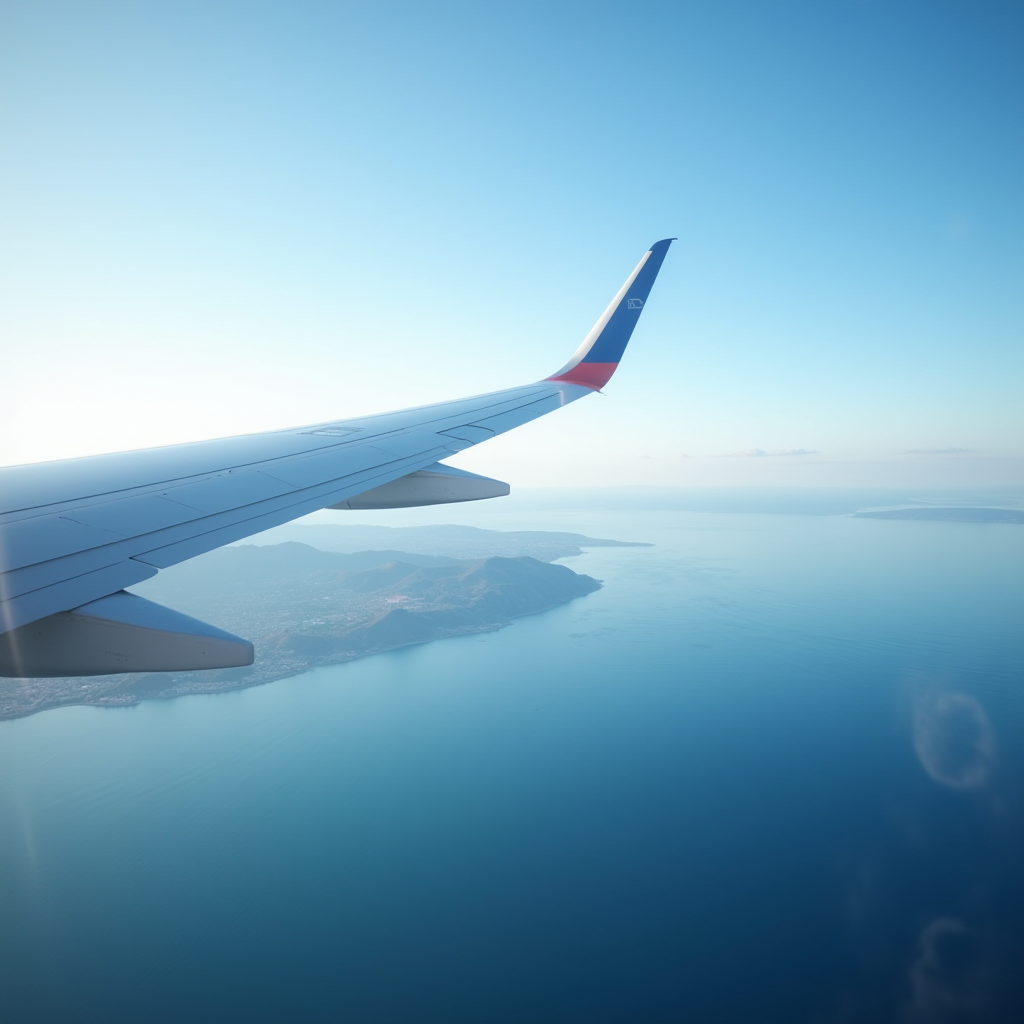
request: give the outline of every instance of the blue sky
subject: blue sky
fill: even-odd
[[[1024,471],[1024,4],[932,1],[926,3],[380,4],[0,3],[0,310],[5,386],[0,418],[0,463],[14,463],[274,428],[427,402],[532,381],[564,362],[651,241],[679,235],[609,396],[592,398],[460,457],[459,464],[525,486],[551,484],[1022,484]]]

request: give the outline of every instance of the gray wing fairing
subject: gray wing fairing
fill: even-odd
[[[176,446],[0,469],[0,676],[68,675],[222,667],[252,663],[252,649],[248,642],[124,592],[161,569],[324,508],[390,508],[481,499],[510,493],[507,484],[445,466],[441,460],[590,394],[594,388],[570,381],[546,381],[456,401],[362,418]]]
[[[360,510],[406,508],[480,500],[495,497],[508,496],[511,488],[507,483],[437,463],[423,470],[419,470],[330,506],[331,509]]]
[[[252,665],[255,656],[251,642],[130,593],[121,591],[69,611],[56,613],[0,635],[0,675],[55,676],[226,668]]]

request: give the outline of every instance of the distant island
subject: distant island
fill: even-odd
[[[886,510],[856,512],[853,517],[875,519],[973,523],[1024,524],[1024,511],[995,508],[963,507],[926,507],[921,507]]]
[[[253,640],[256,652],[254,666],[228,670],[33,679],[0,679],[0,719],[13,718],[64,705],[125,706],[141,700],[226,691],[272,681],[324,666],[441,638],[498,629],[518,617],[537,613],[601,589],[601,582],[549,560],[579,554],[582,547],[626,544],[571,534],[532,532],[514,534],[458,527],[427,527],[395,532],[412,550],[332,551],[291,540],[280,543],[224,547],[176,566],[131,589],[139,594]],[[343,548],[368,540],[388,542],[393,538],[387,527],[299,526],[288,529],[295,535]],[[477,558],[454,558],[440,552],[459,550],[460,535]]]

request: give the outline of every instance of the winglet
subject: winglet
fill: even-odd
[[[654,242],[567,364],[546,380],[579,384],[598,390],[606,384],[615,371],[640,315],[673,238],[669,238]]]

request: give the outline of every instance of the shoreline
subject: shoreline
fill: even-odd
[[[401,643],[309,664],[298,670],[269,675],[265,678],[245,679],[218,688],[186,690],[181,692],[126,695],[128,699],[65,701],[39,706],[20,712],[10,713],[0,712],[0,723],[17,721],[40,713],[73,707],[91,707],[103,709],[133,708],[146,701],[171,700],[186,697],[214,696],[252,688],[298,677],[316,669],[346,664],[359,660],[448,639],[499,631],[513,624],[516,620],[542,614],[589,595],[580,593],[564,601],[554,602],[544,607],[510,617],[507,621],[454,629],[439,635]]]

